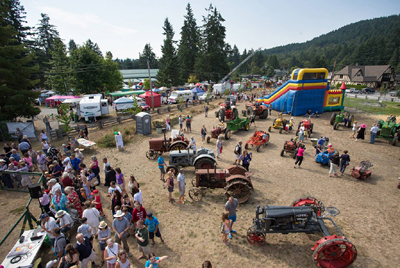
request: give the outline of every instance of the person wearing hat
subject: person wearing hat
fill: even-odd
[[[127,240],[127,236],[130,225],[129,221],[124,217],[124,213],[120,210],[119,210],[115,213],[112,228],[115,233],[115,241],[119,244],[121,245],[121,241],[123,243],[123,247],[130,257],[133,255],[129,252],[129,248]]]
[[[61,229],[61,232],[64,233],[70,230],[74,223],[72,218],[71,218],[70,214],[63,210],[58,210],[55,216],[56,220],[59,225]]]
[[[152,241],[151,245],[153,246],[155,243],[154,239],[154,235],[160,238],[162,243],[164,243],[164,239],[163,239],[159,229],[159,223],[158,219],[154,216],[153,216],[152,212],[148,212],[147,215],[147,217],[144,223],[148,228],[149,236],[149,237]]]
[[[46,232],[50,239],[51,243],[51,245],[54,245],[55,240],[55,236],[53,235],[52,230],[57,227],[59,227],[56,221],[53,217],[51,217],[46,213],[42,213],[39,219],[41,222],[41,228]]]
[[[75,152],[75,157],[81,161],[82,163],[84,159],[84,156],[82,152],[81,153],[81,149],[77,148],[73,151]]]
[[[22,141],[18,146],[21,151],[22,155],[23,154],[27,153],[29,149],[32,146],[26,141]]]
[[[186,184],[184,174],[184,170],[185,169],[181,168],[177,177],[177,181],[178,183],[180,196],[179,199],[179,204],[184,204],[185,198],[184,199],[185,192],[185,188]]]
[[[111,230],[108,226],[108,225],[105,221],[101,221],[98,227],[99,229],[98,234],[98,238],[101,254],[101,261],[102,259],[101,265],[104,264],[104,251],[107,245],[107,240],[110,239],[111,239]]]
[[[333,153],[335,151],[332,144],[329,143],[327,151],[329,154]]]
[[[11,162],[10,161],[8,157],[7,158],[6,154],[0,154],[0,159],[5,160],[7,165]]]

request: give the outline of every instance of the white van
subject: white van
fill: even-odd
[[[105,114],[109,114],[109,110],[108,103],[107,99],[102,99],[102,95],[100,94],[94,94],[90,95],[84,95],[82,99],[76,107],[77,115],[85,118],[85,121],[88,121],[90,117],[99,117]]]
[[[180,91],[173,91],[170,96],[168,100],[169,103],[178,103],[178,99],[183,98],[184,103],[185,102],[194,100],[193,99],[193,95],[194,96],[193,92],[190,90],[184,90]]]

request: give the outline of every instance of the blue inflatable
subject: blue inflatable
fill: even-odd
[[[328,153],[328,151],[324,151],[326,152],[322,152],[317,155],[316,162],[319,163],[323,164],[324,165],[328,165],[329,163],[330,158],[334,155],[335,151],[331,152],[333,153]]]

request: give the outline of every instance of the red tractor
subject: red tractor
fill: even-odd
[[[242,110],[243,117],[244,116],[245,116],[249,117],[254,114],[255,116],[259,116],[260,119],[267,119],[268,117],[268,108],[260,103],[261,102],[256,102],[255,104],[251,103],[246,103],[245,108],[245,110]]]
[[[292,158],[294,159],[296,158],[297,150],[299,145],[295,140],[294,142],[292,138],[290,141],[286,141],[280,155],[281,155],[282,158],[284,155],[284,153],[292,154]]]
[[[234,107],[236,106],[231,106],[231,102],[230,101],[226,101],[226,102],[221,104],[220,106],[220,110],[216,111],[215,114],[217,118],[218,118],[220,122],[229,121],[236,119],[238,116],[238,112],[237,108]]]
[[[303,123],[303,125],[307,131],[308,135],[308,137],[311,137],[311,135],[313,131],[313,123],[311,123],[311,121],[307,119],[305,119],[300,122],[299,121],[297,132],[296,130],[296,135],[297,137],[302,123]]]
[[[212,138],[217,139],[219,135],[224,135],[225,140],[229,140],[231,136],[231,130],[226,128],[227,127],[223,125],[225,124],[222,124],[218,126],[213,128],[211,132],[211,137],[209,136],[208,135],[206,139],[207,143],[210,143],[211,139]]]
[[[364,181],[369,178],[370,178],[372,174],[370,170],[368,170],[368,168],[373,166],[373,164],[371,162],[367,161],[361,161],[359,165],[359,166],[353,168],[351,175],[352,176],[357,179],[364,180]]]
[[[262,145],[266,146],[269,143],[270,135],[264,131],[256,131],[250,139],[246,142],[245,147],[246,151],[249,147],[249,145],[254,146],[252,145],[256,146],[256,151],[259,152],[261,148]],[[265,139],[263,139],[263,136],[265,136]]]
[[[162,138],[150,138],[149,141],[149,149],[146,153],[146,157],[151,160],[153,160],[157,158],[161,152],[167,152],[175,150],[182,150],[186,149],[189,144],[189,142],[185,137],[183,141],[181,136],[179,136],[172,139],[172,138],[167,139],[165,134],[166,132],[165,128],[163,129],[164,137]]]

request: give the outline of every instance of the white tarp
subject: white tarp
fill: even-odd
[[[19,128],[22,131],[23,135],[27,135],[28,138],[36,138],[34,124],[31,122],[10,122],[8,123],[7,124],[8,130],[10,134],[14,134],[17,130],[15,129]]]

